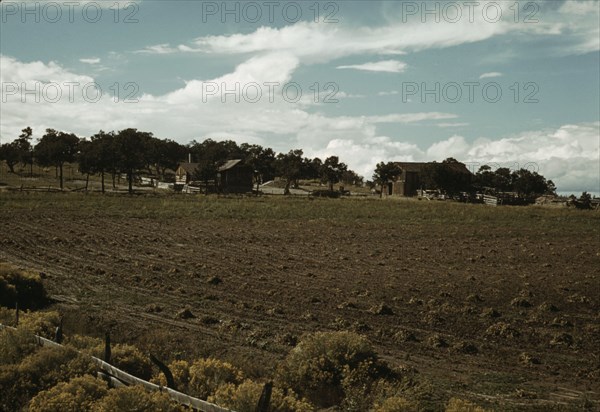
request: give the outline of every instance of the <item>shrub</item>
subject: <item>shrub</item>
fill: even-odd
[[[477,405],[466,400],[455,398],[451,398],[448,403],[446,407],[445,412],[486,412],[485,410]]]
[[[419,410],[417,404],[409,401],[403,397],[399,396],[393,396],[386,399],[380,404],[375,404],[372,412],[416,412]]]
[[[222,385],[217,390],[214,395],[209,397],[208,400],[221,406],[229,408],[238,412],[255,412],[259,400],[263,390],[263,385],[249,380],[247,380],[237,386],[233,384]],[[280,389],[274,387],[272,391],[269,412],[309,412],[315,410],[306,400],[299,400],[291,390],[287,395]]]
[[[19,328],[29,331],[30,333],[44,337],[48,339],[53,339],[55,336],[56,327],[60,324],[60,315],[57,311],[39,312],[22,312],[19,319]]]
[[[76,352],[72,349],[62,348],[43,347],[23,359],[19,365],[0,366],[0,387],[2,387],[2,403],[5,410],[19,410],[35,395],[39,392],[71,378],[95,372],[95,366],[89,358]]]
[[[348,378],[346,384],[350,386],[350,374],[359,368],[363,368],[363,374],[367,374],[371,380],[376,378],[383,369],[379,363],[375,352],[371,345],[364,337],[350,332],[325,332],[306,336],[289,354],[281,366],[280,372],[282,380],[299,394],[306,397],[315,405],[326,407],[340,404],[344,396],[344,379]]]
[[[103,343],[102,339],[88,336],[76,335],[72,335],[65,338],[65,344],[76,349],[81,351],[90,352],[95,349],[99,347],[103,347]]]
[[[342,404],[343,410],[349,412],[360,412],[369,410],[373,403],[375,398],[383,391],[389,388],[385,381],[373,379],[378,375],[376,365],[371,361],[363,361],[356,368],[352,369],[347,365],[344,368],[343,379],[341,384],[344,392],[344,398]]]
[[[29,411],[34,412],[52,412],[59,411],[70,412],[87,411],[91,410],[95,402],[105,396],[108,392],[108,387],[105,382],[90,375],[74,378],[67,382],[62,382],[51,388],[41,392],[32,399],[29,407]]]
[[[186,410],[170,399],[170,398],[165,392],[149,392],[140,386],[131,386],[127,387],[122,387],[109,391],[108,394],[97,402],[92,410],[95,412],[111,412],[116,411],[139,412],[150,412],[154,411],[161,412],[176,412]]]
[[[117,344],[111,347],[111,364],[116,367],[128,373],[144,380],[149,380],[152,376],[152,362],[141,351],[134,346],[125,344]],[[85,350],[83,351],[90,354],[103,360],[104,352],[104,345],[103,343],[89,350]],[[79,343],[83,343],[83,341],[79,341]]]
[[[11,308],[15,308],[15,302],[18,301],[20,309],[39,309],[45,307],[49,302],[49,300],[39,275],[23,271],[4,263],[0,263],[0,305]]]
[[[229,363],[210,358],[197,360],[193,363],[189,369],[189,385],[190,395],[196,396],[202,399],[206,399],[211,395],[215,393],[219,386],[227,384],[238,384],[242,382],[243,378],[241,371]]]
[[[181,392],[187,393],[188,391],[190,379],[190,366],[188,362],[184,360],[178,360],[171,362],[168,366],[173,376],[177,390]],[[161,373],[150,380],[151,382],[164,386],[167,386],[167,381],[165,375]]]
[[[22,359],[34,352],[38,347],[29,332],[24,330],[2,329],[0,332],[0,366],[20,363]]]

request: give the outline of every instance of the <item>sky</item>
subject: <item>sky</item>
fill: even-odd
[[[283,153],[300,147],[308,157],[337,155],[358,173],[370,179],[376,164],[382,161],[439,161],[453,156],[475,171],[482,165],[534,170],[555,182],[560,193],[600,192],[600,3],[595,0],[573,1],[217,1],[2,1],[0,5],[0,82],[3,90],[0,111],[0,143],[16,139],[23,128],[31,126],[37,139],[49,128],[71,132],[86,138],[98,132],[134,128],[186,144],[208,138],[262,144]]]

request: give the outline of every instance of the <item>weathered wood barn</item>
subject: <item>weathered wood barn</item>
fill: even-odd
[[[254,172],[253,168],[246,164],[240,159],[236,159],[228,161],[218,169],[218,176],[217,178],[220,191],[226,193],[244,193],[251,192],[253,188],[253,178]]]
[[[422,189],[421,175],[425,167],[432,163],[420,162],[395,162],[401,168],[402,172],[396,180],[388,183],[387,191],[387,195],[407,196],[408,197],[416,196],[418,190]],[[468,183],[472,179],[472,174],[468,169],[464,163],[448,163],[447,166],[452,167],[458,177]]]
[[[254,172],[252,168],[244,163],[241,159],[234,159],[228,161],[219,167],[218,170],[216,182],[211,182],[213,187],[220,192],[227,193],[242,193],[251,192],[253,188],[253,176]],[[195,178],[194,176],[200,163],[188,163],[180,163],[175,173],[176,185],[193,185]],[[204,184],[204,182],[197,182],[199,183]]]

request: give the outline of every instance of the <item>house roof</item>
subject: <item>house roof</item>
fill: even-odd
[[[188,173],[193,174],[198,167],[199,165],[199,163],[182,163],[178,165],[180,166],[179,167],[183,169]]]
[[[229,170],[233,168],[241,162],[242,162],[242,159],[232,159],[234,160],[229,160],[219,167],[217,171],[221,172]],[[182,163],[178,165],[188,173],[193,174],[201,163]]]
[[[242,159],[234,159],[232,160],[228,160],[226,163],[219,167],[218,171],[220,172],[229,170],[231,169],[241,162],[242,162]]]
[[[424,167],[433,163],[429,162],[394,162],[401,168],[403,172],[417,172],[417,173],[421,172]],[[466,166],[465,164],[459,162],[457,163],[448,163],[444,164],[447,165],[454,169],[454,171],[467,174],[472,174]]]

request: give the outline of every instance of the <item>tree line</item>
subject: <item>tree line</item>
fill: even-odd
[[[116,176],[126,174],[129,192],[132,193],[136,176],[144,174],[166,179],[167,170],[173,170],[190,156],[193,163],[199,163],[193,179],[206,182],[215,181],[219,166],[232,159],[241,159],[254,170],[254,181],[258,188],[260,184],[278,177],[285,181],[285,193],[289,194],[290,188],[305,179],[318,179],[332,190],[337,183],[360,185],[364,179],[351,169],[336,156],[331,156],[325,159],[305,157],[301,149],[292,150],[287,153],[277,153],[271,148],[246,143],[238,144],[232,140],[218,141],[210,139],[199,142],[195,140],[186,145],[167,139],[155,138],[152,133],[130,128],[115,132],[100,131],[89,138],[81,138],[72,133],[48,129],[35,145],[32,139],[33,130],[28,126],[16,140],[0,145],[0,159],[5,161],[11,173],[15,173],[14,167],[20,163],[31,168],[35,164],[44,167],[55,167],[60,186],[63,190],[63,169],[65,164],[77,162],[81,174],[101,176],[101,192],[105,192],[105,177],[110,175],[114,189]]]
[[[336,184],[361,185],[364,179],[351,169],[336,156],[331,156],[325,159],[305,157],[302,149],[295,149],[285,153],[276,153],[272,148],[246,143],[239,144],[231,140],[219,141],[208,139],[201,142],[194,140],[186,145],[167,139],[155,138],[152,133],[130,128],[115,132],[100,131],[89,138],[81,138],[72,133],[50,129],[33,145],[32,128],[27,126],[15,141],[0,145],[0,160],[4,160],[12,174],[17,163],[29,166],[31,175],[33,163],[43,167],[55,167],[60,186],[63,190],[63,168],[66,163],[78,162],[80,172],[88,176],[97,174],[101,179],[101,191],[105,192],[105,177],[109,175],[115,188],[115,176],[126,174],[130,194],[137,175],[144,174],[166,180],[167,169],[173,170],[190,155],[192,162],[199,164],[192,178],[207,183],[216,180],[219,166],[232,159],[241,159],[254,170],[254,181],[258,190],[260,184],[278,177],[285,182],[284,194],[290,194],[290,187],[297,187],[300,180],[318,180],[333,191]],[[494,171],[487,165],[482,166],[474,175],[469,174],[467,180],[459,165],[465,166],[453,158],[448,158],[441,162],[425,163],[420,172],[420,182],[423,188],[439,190],[451,196],[466,192],[514,192],[524,196],[554,194],[556,190],[554,183],[536,172],[525,169],[513,171],[507,168],[499,168]],[[395,162],[380,162],[376,167],[371,181],[365,182],[372,187],[379,185],[383,194],[385,185],[402,175],[402,168]]]
[[[525,197],[537,196],[547,194],[556,194],[556,186],[552,180],[548,180],[537,172],[522,168],[518,170],[512,171],[508,168],[497,168],[494,172],[489,165],[482,165],[474,175],[464,173],[465,165],[453,158],[448,158],[441,162],[431,162],[424,165],[420,172],[420,184],[425,189],[438,190],[451,196],[455,196],[464,193],[487,193],[512,192]],[[381,163],[376,166],[373,182],[379,185],[382,193],[386,184],[397,179],[402,173],[401,167],[395,162]]]

